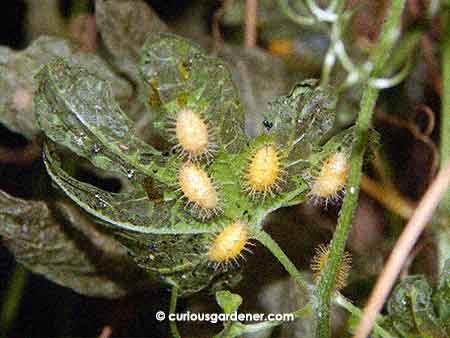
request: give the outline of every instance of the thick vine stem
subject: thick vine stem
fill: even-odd
[[[331,337],[330,320],[330,301],[332,296],[336,274],[341,262],[352,221],[352,217],[357,204],[363,159],[365,149],[368,137],[369,125],[375,104],[378,97],[379,90],[366,84],[364,92],[361,100],[361,108],[356,124],[355,137],[350,160],[351,163],[348,178],[347,189],[347,193],[344,199],[338,223],[331,245],[329,258],[326,264],[315,293],[317,299],[319,322],[316,333],[316,337],[327,338]],[[381,75],[384,66],[391,53],[392,48],[400,33],[401,16],[406,0],[393,0],[390,6],[387,18],[371,59],[374,65],[374,67],[371,73],[371,77],[377,77]]]

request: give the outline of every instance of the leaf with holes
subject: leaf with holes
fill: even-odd
[[[244,116],[237,91],[227,67],[221,60],[209,56],[199,47],[187,40],[170,34],[158,34],[149,37],[143,47],[140,67],[143,80],[150,87],[148,103],[157,105],[160,113],[154,124],[165,142],[158,150],[138,137],[132,122],[122,111],[114,98],[109,84],[94,73],[59,58],[48,64],[38,73],[39,86],[34,102],[39,124],[46,136],[44,158],[47,170],[54,182],[77,204],[113,234],[128,250],[136,264],[164,283],[178,287],[182,295],[193,293],[213,284],[211,290],[226,287],[239,279],[239,269],[228,271],[246,249],[253,228],[261,227],[267,214],[279,208],[303,202],[308,193],[308,181],[300,174],[303,160],[309,161],[313,153],[331,147],[329,142],[321,149],[318,141],[330,130],[333,119],[333,95],[326,89],[314,88],[308,85],[296,87],[290,96],[275,100],[272,106],[273,129],[251,140],[244,132]],[[133,183],[126,192],[112,193],[79,180],[73,171],[81,156],[102,170],[121,175]],[[236,232],[242,235],[240,243],[233,243]],[[268,153],[272,154],[270,164],[263,160]],[[328,141],[340,144],[339,137]],[[305,141],[299,139],[300,132],[305,134]]]

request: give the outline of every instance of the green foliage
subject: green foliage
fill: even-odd
[[[392,327],[392,332],[395,332],[402,337],[409,338],[427,337],[432,338],[441,338],[450,336],[449,318],[450,306],[449,273],[450,261],[447,261],[447,266],[436,288],[431,288],[424,276],[408,276],[397,285],[390,298],[388,304],[388,315],[385,325]]]
[[[244,324],[239,321],[225,321],[224,324],[224,329],[219,333],[212,338],[231,338],[240,337],[246,334],[252,333],[267,329],[281,324],[281,322],[275,321],[267,321],[255,324]],[[219,305],[223,310],[225,314],[234,315],[235,317],[238,312],[238,309],[242,302],[242,298],[240,295],[232,293],[228,291],[221,291],[216,293],[216,300]]]
[[[228,291],[220,291],[216,293],[216,298],[217,302],[222,309],[223,309],[224,313],[230,314],[237,311],[239,307],[242,303],[242,297],[237,294],[234,294]]]
[[[59,58],[44,66],[37,76],[39,84],[33,103],[40,127],[48,138],[45,147],[45,163],[50,176],[67,195],[98,222],[104,224],[127,249],[137,264],[162,281],[179,288],[182,295],[198,291],[215,281],[222,287],[235,278],[235,272],[227,273],[209,266],[207,252],[211,242],[222,226],[239,219],[258,229],[267,214],[280,207],[301,202],[308,192],[308,184],[302,177],[300,168],[310,165],[308,159],[314,151],[320,151],[320,141],[333,126],[335,98],[327,88],[315,88],[311,82],[297,86],[290,95],[275,100],[266,118],[273,128],[250,142],[244,131],[244,116],[237,89],[233,83],[227,67],[222,61],[209,56],[199,47],[186,40],[170,34],[161,34],[148,37],[141,54],[140,73],[148,88],[147,106],[150,112],[158,112],[154,125],[160,136],[166,140],[166,150],[158,150],[135,135],[132,121],[124,114],[114,98],[109,84],[94,73]],[[185,203],[179,190],[177,174],[184,158],[170,151],[175,144],[169,120],[186,107],[202,113],[212,126],[217,148],[213,161],[203,161],[202,165],[218,186],[221,213],[208,221],[201,220]],[[281,150],[289,173],[280,193],[263,199],[250,197],[242,191],[245,169],[248,165],[253,148],[267,142],[276,143]],[[118,193],[107,192],[71,177],[68,165],[73,157],[67,157],[61,150],[61,146],[86,159],[96,167],[123,177],[132,183],[131,191]]]

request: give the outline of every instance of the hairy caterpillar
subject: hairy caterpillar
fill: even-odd
[[[243,186],[243,190],[247,192],[252,196],[261,195],[265,197],[267,193],[273,195],[274,190],[279,190],[280,188],[279,183],[284,180],[282,179],[283,171],[280,156],[275,145],[271,144],[267,144],[255,150],[251,156],[250,162],[246,170],[244,177],[245,178]]]
[[[208,218],[216,214],[220,211],[219,204],[219,198],[217,188],[212,181],[205,170],[195,163],[191,162],[186,162],[180,167],[178,175],[178,180],[180,188],[187,200],[187,207],[192,203],[194,212],[203,218]]]
[[[316,249],[315,255],[312,260],[311,264],[311,268],[313,272],[313,277],[316,282],[319,279],[329,255],[330,249],[330,245],[320,244]],[[345,252],[342,258],[341,264],[336,274],[334,286],[336,290],[340,290],[346,286],[347,280],[351,266],[352,259],[350,253]]]
[[[330,201],[335,201],[340,197],[340,192],[344,189],[347,178],[347,175],[349,167],[348,159],[346,154],[342,152],[337,152],[326,159],[322,164],[320,171],[317,176],[314,177],[310,192],[309,193],[313,200],[319,201],[324,200],[326,204]]]
[[[184,108],[177,114],[173,114],[171,118],[173,126],[171,130],[175,133],[171,140],[171,141],[176,144],[173,148],[180,151],[181,155],[186,156],[192,161],[197,160],[203,157],[210,158],[217,147],[213,140],[214,137],[208,122],[203,118],[201,114],[190,109]]]
[[[247,224],[240,221],[236,221],[225,226],[221,232],[216,236],[211,245],[208,252],[208,258],[216,267],[224,263],[227,268],[230,262],[235,262],[236,264],[239,257],[243,257],[242,252],[243,250],[250,251],[246,246],[249,240],[249,234]]]

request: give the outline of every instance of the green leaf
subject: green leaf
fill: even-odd
[[[170,123],[183,108],[199,111],[211,127],[211,133],[218,148],[209,161],[201,161],[202,166],[213,181],[218,192],[220,213],[208,220],[201,219],[189,205],[179,188],[178,172],[185,159],[175,153],[159,151],[138,137],[132,121],[124,114],[114,99],[110,85],[94,72],[58,59],[43,67],[37,76],[40,84],[34,101],[40,127],[49,139],[45,141],[44,158],[47,170],[53,180],[74,202],[91,215],[96,222],[105,226],[126,248],[136,264],[158,279],[179,289],[182,295],[196,292],[210,285],[212,290],[227,287],[239,279],[239,270],[230,273],[210,266],[208,251],[216,235],[226,225],[238,220],[247,223],[249,227],[261,227],[267,214],[278,208],[303,202],[309,188],[301,173],[301,166],[296,167],[297,173],[290,170],[294,167],[290,161],[300,162],[319,149],[318,138],[323,138],[330,129],[334,118],[332,95],[327,91],[307,85],[297,86],[290,96],[275,101],[274,106],[278,105],[274,118],[282,117],[279,124],[275,118],[273,131],[249,141],[244,132],[244,116],[236,89],[226,65],[218,59],[207,56],[201,49],[187,40],[168,34],[158,34],[148,38],[142,51],[141,70],[144,79],[157,97],[153,102],[159,112],[155,125],[163,137],[170,143],[174,138]],[[252,196],[244,191],[244,183],[254,151],[269,143],[277,143],[289,156],[287,164],[291,167],[279,190],[265,196]],[[127,177],[133,184],[127,192],[113,193],[105,191],[71,176],[72,166],[79,159],[73,154],[67,154],[63,148],[68,148],[100,169]],[[302,132],[308,140],[304,145],[302,140],[294,144],[293,138],[299,137]],[[314,144],[306,153],[297,148],[301,143],[304,148]],[[285,138],[284,129],[288,130],[289,137]],[[332,141],[340,144],[338,137]]]
[[[419,337],[442,338],[447,336],[440,324],[441,324],[434,311],[432,300],[432,290],[424,276],[409,276],[400,282],[393,291],[388,303],[388,312],[394,328],[404,337]]]
[[[230,314],[236,312],[241,304],[242,304],[242,298],[240,295],[232,293],[229,291],[220,291],[216,293],[216,300],[220,307],[223,309],[224,313]]]
[[[214,234],[221,230],[216,224],[204,223],[194,220],[185,210],[183,205],[178,201],[164,202],[152,202],[142,190],[138,190],[128,193],[111,193],[79,181],[70,176],[61,168],[62,164],[57,152],[51,144],[47,144],[44,149],[46,167],[54,182],[76,203],[82,208],[95,217],[96,221],[108,227],[117,240],[123,244],[138,266],[150,272],[152,276],[168,284],[178,287],[181,295],[197,292],[214,282],[228,286],[239,272],[239,270],[224,274],[222,270],[213,268],[208,262],[207,253]],[[224,284],[223,278],[227,279]]]
[[[440,277],[438,282],[437,289],[433,296],[433,300],[437,310],[440,319],[448,336],[450,336],[450,259],[447,259],[442,273]]]
[[[275,99],[270,103],[269,110],[264,116],[265,120],[266,133],[274,137],[278,145],[284,149],[288,157],[288,161],[294,163],[300,160],[307,160],[317,147],[323,143],[334,125],[336,104],[337,98],[331,88],[322,88],[316,86],[317,80],[307,80],[295,86],[289,95],[280,97]],[[297,174],[300,169],[291,168],[290,174]]]
[[[143,179],[142,175],[152,177],[160,183],[171,184],[175,183],[172,177],[166,174],[167,170],[161,153],[151,146],[140,139],[134,134],[132,121],[123,113],[113,97],[111,87],[108,82],[100,78],[95,74],[79,66],[70,65],[62,59],[56,59],[41,69],[37,76],[39,87],[34,102],[34,106],[40,127],[50,139],[69,148],[80,156],[84,157],[100,168],[121,174],[127,177],[136,175],[139,180]]]
[[[162,136],[170,142],[170,136],[173,125],[173,120],[182,109],[190,109],[201,114],[212,127],[211,132],[217,145],[229,152],[240,151],[247,140],[245,133],[245,117],[240,103],[239,92],[232,80],[231,74],[226,64],[218,58],[209,57],[200,47],[190,41],[171,34],[150,35],[143,48],[140,67],[144,80],[152,89],[157,97],[148,99],[151,104],[161,105],[164,109],[156,124]]]
[[[262,322],[257,324],[253,324],[245,325],[238,321],[229,321],[224,323],[224,328],[221,332],[214,336],[214,338],[232,338],[242,336],[243,334],[255,332],[279,325],[280,323],[275,321],[271,322]],[[237,313],[238,308],[242,303],[242,298],[240,295],[232,293],[229,291],[220,291],[216,293],[216,300],[218,304],[223,310],[225,314],[230,314]]]
[[[183,210],[183,204],[176,200],[167,202],[149,200],[145,192],[138,189],[128,193],[113,193],[105,191],[87,183],[81,182],[70,176],[62,169],[62,161],[53,145],[49,143],[44,148],[45,163],[48,172],[52,178],[69,197],[81,207],[104,223],[115,228],[134,231],[144,234],[190,234],[213,233],[218,231],[218,227],[212,226],[206,223],[196,222]]]
[[[110,298],[120,297],[129,292],[144,286],[148,287],[150,280],[140,271],[135,267],[123,248],[110,238],[96,229],[94,224],[87,219],[79,210],[69,203],[65,202],[58,202],[52,209],[43,201],[29,201],[13,197],[0,190],[0,235],[4,244],[14,254],[15,258],[33,272],[40,274],[60,285],[68,287],[79,293],[90,296]]]

